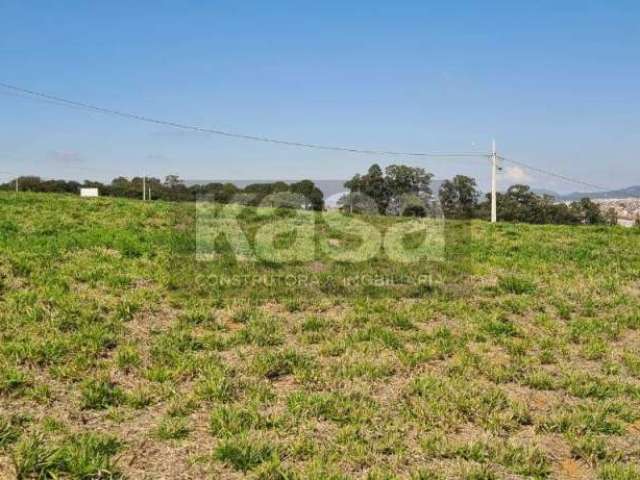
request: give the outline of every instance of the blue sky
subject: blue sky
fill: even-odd
[[[214,128],[307,142],[375,148],[426,151],[487,151],[494,136],[503,155],[611,188],[640,183],[640,3],[629,1],[450,2],[302,1],[62,2],[0,1],[0,81],[72,99],[164,119]],[[48,177],[109,179],[116,174],[162,176],[174,172],[185,178],[346,178],[372,164],[407,163],[423,166],[441,178],[461,173],[475,176],[486,187],[489,171],[486,160],[399,159],[297,149],[184,132],[30,100],[0,91],[0,170]],[[579,186],[508,168],[500,181],[503,186],[518,180],[559,191],[581,190]]]

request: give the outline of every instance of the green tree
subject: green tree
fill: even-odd
[[[411,167],[404,165],[389,165],[383,172],[379,165],[373,164],[364,175],[356,174],[352,179],[345,183],[345,187],[349,188],[352,193],[358,192],[371,198],[377,206],[378,212],[382,214],[388,213],[395,214],[400,214],[400,207],[403,195],[416,195],[425,201],[431,196],[430,183],[432,175],[421,168]]]
[[[324,196],[321,190],[310,180],[303,180],[299,182],[291,184],[290,189],[291,192],[300,194],[306,199],[305,208],[317,211],[321,211],[324,207]]]
[[[387,189],[391,196],[398,197],[405,194],[414,194],[426,197],[431,195],[430,182],[433,176],[431,173],[427,173],[423,168],[413,167],[402,165],[390,165],[385,170],[385,181]]]
[[[585,197],[579,201],[571,203],[571,208],[578,218],[580,223],[592,225],[605,223],[605,220],[599,205],[590,199]]]
[[[479,193],[476,187],[476,183],[475,179],[461,175],[457,175],[451,180],[445,180],[439,190],[439,198],[444,213],[447,218],[469,219],[474,217],[478,205]]]
[[[565,203],[555,203],[555,202],[550,205],[549,220],[550,223],[558,224],[573,225],[580,223],[580,219],[572,209]]]
[[[361,176],[357,174],[349,181],[345,183],[345,187],[349,188],[352,193],[356,192],[370,197],[376,203],[379,214],[386,211],[390,198],[390,194],[382,170],[379,165],[373,164],[368,170],[367,174]]]
[[[178,175],[172,175],[167,175],[165,178],[164,184],[167,188],[172,189],[184,183],[179,177]]]
[[[517,184],[508,188],[505,194],[498,194],[497,202],[499,219],[509,221],[533,223],[545,223],[545,213],[539,197],[527,185]]]

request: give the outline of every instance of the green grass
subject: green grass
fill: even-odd
[[[196,209],[194,205],[109,199],[82,200],[73,196],[2,193],[0,197],[0,478],[147,478],[380,479],[600,478],[604,480],[639,479],[640,377],[640,235],[637,229],[448,222],[444,261],[390,262],[384,251],[364,262],[352,263],[329,258],[338,249],[344,261],[358,244],[334,214],[316,224],[320,243],[332,238],[328,245],[306,246],[302,253],[316,255],[311,262],[284,263],[236,261],[225,242],[211,242],[216,261],[196,261]],[[259,228],[286,217],[269,209],[242,212],[241,223],[251,246]],[[397,227],[398,218],[359,217],[382,233]],[[277,250],[291,249],[292,237],[284,235],[273,244]]]
[[[276,453],[273,447],[266,443],[248,439],[244,437],[234,437],[234,438],[222,440],[215,450],[214,453],[214,458],[229,465],[234,469],[244,472],[251,470],[273,458]]]
[[[120,404],[123,399],[123,395],[122,391],[119,387],[108,381],[104,380],[90,380],[83,383],[81,390],[81,409],[97,409],[95,410],[105,409],[111,406]]]
[[[120,449],[120,443],[112,437],[88,433],[69,437],[60,442],[53,443],[40,436],[30,436],[22,439],[11,453],[11,458],[17,479],[41,478],[43,479],[52,478],[97,479],[112,479],[121,478],[121,473],[114,465],[112,460],[114,456]]]
[[[190,430],[189,425],[187,420],[181,417],[171,417],[171,416],[162,420],[160,424],[155,431],[155,435],[162,440],[179,440],[188,437]]]

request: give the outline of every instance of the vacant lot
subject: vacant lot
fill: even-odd
[[[493,226],[482,222],[455,226],[446,260],[439,265],[402,266],[376,259],[357,265],[323,260],[290,266],[237,263],[223,255],[215,261],[196,262],[193,205],[102,199],[85,201],[69,196],[2,193],[0,201],[0,478],[242,478],[281,479],[592,478],[628,480],[640,478],[640,347],[640,229],[506,225]],[[431,282],[382,285],[346,284],[341,280],[364,272],[390,276],[434,274]],[[221,275],[260,275],[310,275],[310,283],[220,284]],[[264,223],[267,213],[253,211],[244,216],[248,226]],[[392,220],[374,219],[380,226]]]

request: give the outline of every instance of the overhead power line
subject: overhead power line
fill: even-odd
[[[174,128],[258,142],[269,143],[302,148],[375,155],[442,158],[457,158],[461,157],[480,158],[492,158],[493,153],[471,152],[423,152],[384,150],[327,145],[285,140],[262,136],[244,134],[208,128],[176,122],[163,120],[86,103],[44,93],[6,83],[0,82],[0,87],[12,92],[18,97],[36,99],[51,104],[97,112],[108,115]],[[576,184],[599,190],[607,190],[607,188],[564,175],[539,168],[506,157],[495,155],[498,159],[512,163],[528,170]]]
[[[72,100],[0,82],[0,87],[31,96],[59,104],[74,107],[79,107],[84,109],[148,123],[204,133],[246,140],[297,147],[325,150],[377,155],[425,157],[485,157],[489,155],[481,152],[415,152],[384,150],[326,145],[285,140],[262,136],[243,134],[158,119]]]
[[[587,182],[550,171],[538,168],[516,160],[502,156],[498,156],[499,159],[519,166],[538,173],[563,180],[572,183],[577,184],[598,190],[609,190],[608,188]]]

